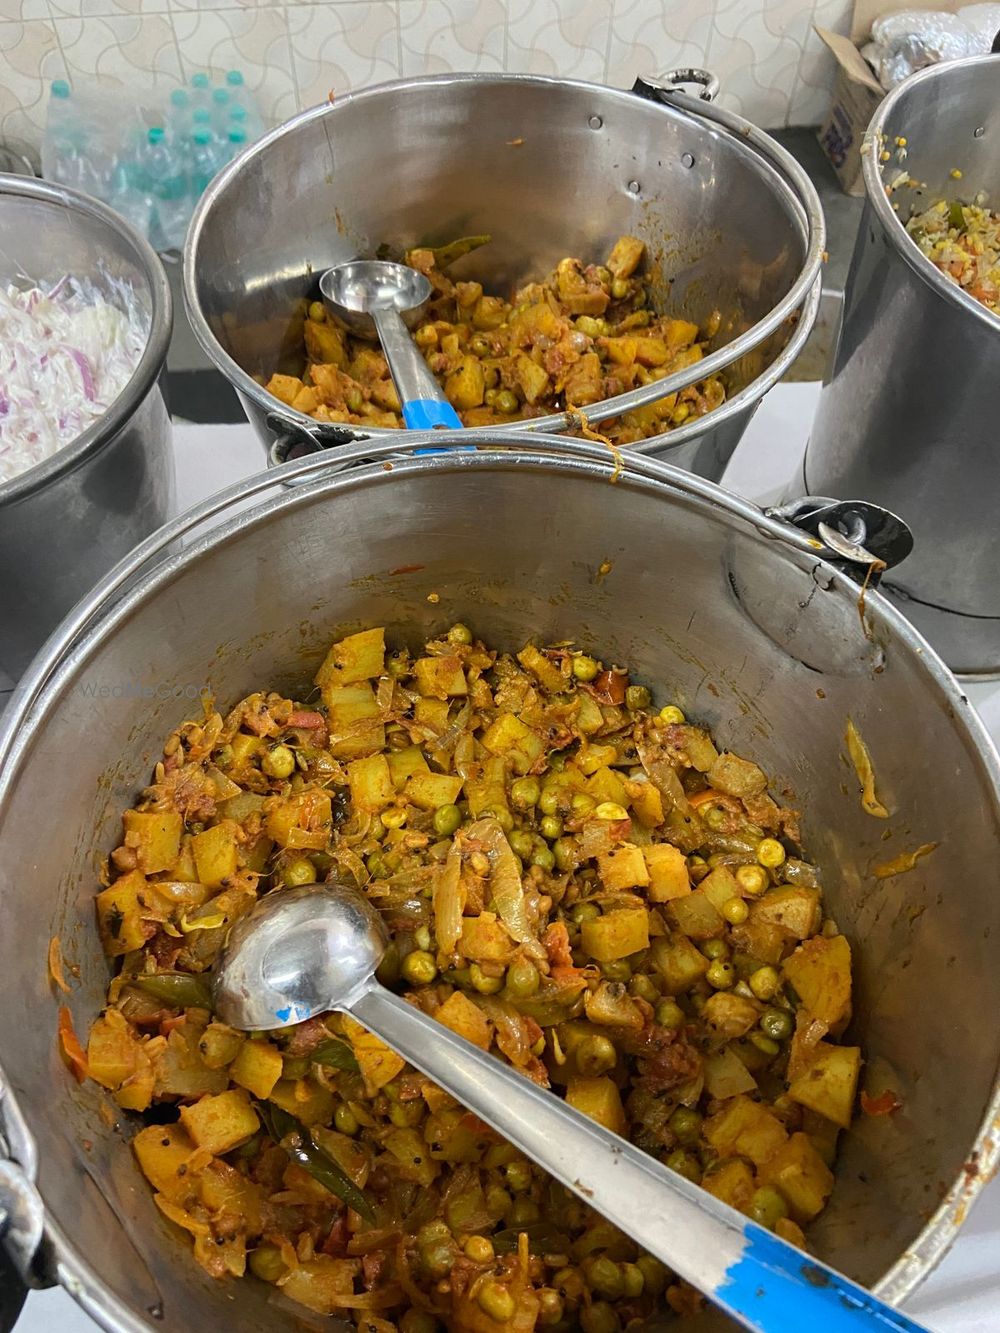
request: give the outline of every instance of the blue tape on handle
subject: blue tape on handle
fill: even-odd
[[[740,1258],[727,1269],[723,1282],[716,1288],[716,1298],[724,1307],[750,1321],[753,1326],[774,1333],[799,1333],[810,1328],[822,1333],[927,1333],[927,1330],[833,1270],[811,1261],[807,1254],[796,1254],[794,1263],[789,1262],[790,1247],[753,1222],[745,1226],[746,1246]]]
[[[406,426],[412,430],[428,430],[443,427],[451,429],[463,429],[463,424],[456,411],[449,402],[433,399],[414,399],[403,404],[403,415]]]

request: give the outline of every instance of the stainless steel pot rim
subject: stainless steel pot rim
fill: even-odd
[[[769,337],[808,301],[821,271],[825,246],[825,222],[819,199],[809,178],[791,155],[748,121],[711,103],[665,86],[661,100],[663,111],[684,114],[693,121],[707,121],[710,132],[723,132],[744,150],[755,153],[761,165],[787,189],[796,208],[805,250],[802,270],[784,297],[749,330],[698,362],[698,379],[724,369]],[[307,429],[315,425],[313,419],[288,407],[281,408],[267,391],[232,359],[213,334],[199,306],[194,258],[204,218],[247,161],[301,126],[328,114],[331,105],[324,103],[296,115],[251,146],[216,176],[195,208],[184,249],[183,284],[185,311],[202,349],[237,389],[265,412],[273,413],[277,406],[281,415]],[[517,84],[566,88],[634,105],[634,93],[584,81],[529,75],[446,74],[392,81],[346,95],[336,103],[361,103],[376,96],[434,84],[447,86],[480,84],[487,78]],[[690,370],[673,372],[662,380],[597,403],[588,409],[588,419],[597,422],[651,403],[693,381]],[[571,426],[574,414],[563,412],[526,423],[517,429],[554,432]],[[704,419],[700,419],[672,434],[671,443],[681,443],[705,429]],[[785,369],[790,361],[787,347],[775,359]],[[369,428],[369,435],[392,434],[380,428]],[[477,434],[496,427],[474,427]],[[757,389],[757,379],[746,388]]]
[[[0,505],[20,499],[44,486],[55,477],[76,468],[89,456],[100,451],[130,419],[157,377],[165,359],[171,334],[172,305],[169,285],[161,264],[150,244],[108,206],[78,191],[39,180],[8,174],[0,174],[0,196],[13,195],[38,199],[95,216],[132,246],[148,276],[150,291],[150,328],[145,348],[131,379],[101,418],[50,457],[0,485]]]
[[[335,466],[323,453],[260,474],[218,493],[159,531],[109,574],[52,636],[15,693],[0,727],[0,808],[4,804],[31,745],[31,732],[43,724],[66,684],[91,655],[144,602],[165,587],[181,569],[248,528],[266,521],[271,515],[373,480],[391,484],[394,472],[432,471],[444,477],[457,469],[530,467],[540,471],[584,473],[609,482],[615,463],[605,447],[556,437],[526,439],[508,432],[492,432],[491,447],[472,454],[448,452],[397,459],[387,471],[384,457],[399,445],[370,441],[344,446]],[[892,1304],[904,1299],[947,1251],[969,1207],[1000,1161],[1000,1083],[996,1085],[973,1148],[976,1172],[960,1174],[914,1243],[872,1288]],[[618,485],[641,485],[703,509],[713,508],[768,538],[789,540],[802,557],[824,564],[811,539],[714,484],[656,460],[627,455]],[[1000,806],[1000,756],[965,694],[939,657],[894,606],[876,591],[866,599],[870,614],[919,659],[944,708],[974,741],[982,770]],[[46,1228],[52,1255],[52,1273],[108,1333],[148,1333],[156,1325],[139,1318],[103,1289],[56,1219],[46,1217]],[[268,492],[258,505],[230,516],[176,552],[176,538],[245,499]],[[834,566],[825,566],[840,594],[856,599],[858,585]],[[0,1123],[9,1104],[19,1123],[17,1104],[0,1071]],[[175,552],[133,579],[154,552],[173,547]],[[100,616],[110,594],[127,583],[129,589]],[[30,1140],[22,1164],[30,1181],[34,1179]],[[287,487],[283,482],[311,475],[312,484]],[[435,436],[412,437],[413,446],[427,445]]]
[[[995,55],[978,55],[929,66],[911,76],[889,93],[877,109],[866,133],[863,146],[863,174],[868,198],[900,256],[940,295],[973,315],[994,336],[1000,336],[1000,317],[945,276],[919,248],[909,235],[899,214],[893,207],[882,177],[883,164],[880,159],[881,145],[891,132],[886,129],[899,102],[918,84],[959,75],[962,70],[992,61],[1000,76],[1000,62]]]

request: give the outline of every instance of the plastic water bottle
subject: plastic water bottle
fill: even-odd
[[[253,94],[246,85],[242,71],[234,69],[226,73],[226,84],[230,88],[233,104],[241,106],[247,111],[247,121],[245,126],[249,142],[253,142],[264,133],[265,128],[258,104]]]
[[[111,178],[108,202],[112,208],[146,238],[150,236],[152,217],[152,201],[149,193],[144,187],[144,179],[138,164],[133,160],[121,159],[116,165]]]
[[[234,102],[231,106],[229,112],[229,128],[238,128],[245,131],[248,142],[254,142],[263,134],[264,128],[255,109],[249,108],[239,102]]]
[[[226,162],[231,161],[245,150],[247,142],[247,133],[241,128],[230,128],[227,135],[227,143]]]
[[[42,170],[45,178],[63,184],[72,184],[70,177],[76,174],[75,160],[76,146],[73,130],[73,110],[70,85],[66,80],[58,79],[51,83],[42,150]]]
[[[192,114],[191,97],[185,89],[175,89],[171,92],[167,120],[168,139],[175,151],[186,152],[192,129]]]
[[[190,83],[192,91],[192,100],[195,108],[210,108],[211,102],[211,82],[207,73],[199,72],[192,76]]]
[[[153,234],[151,239],[158,250],[176,249],[183,245],[188,219],[188,182],[183,163],[167,141],[163,127],[153,127],[148,132],[143,164],[153,203]]]
[[[219,143],[210,128],[197,128],[192,136],[191,172],[190,177],[191,195],[194,200],[198,199],[224,163]]]
[[[227,128],[228,113],[230,106],[230,92],[225,88],[215,88],[212,93],[212,125],[218,135],[224,138]]]

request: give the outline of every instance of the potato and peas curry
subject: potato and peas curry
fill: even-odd
[[[510,299],[486,293],[479,282],[452,281],[447,268],[490,237],[465,238],[438,249],[420,248],[407,252],[403,261],[429,278],[434,293],[425,320],[413,332],[429,366],[466,426],[500,426],[594,403],[654,382],[701,360],[707,341],[718,331],[719,315],[714,315],[703,330],[690,321],[657,314],[651,308],[650,279],[641,272],[646,247],[639,238],[624,235],[616,242],[605,264],[585,264],[578,258],[564,258],[545,280],[527,283]],[[394,428],[402,427],[401,405],[381,350],[351,335],[317,300],[309,305],[304,327],[306,367],[302,375],[274,374],[265,387],[282,402],[322,422]],[[618,446],[660,434],[708,412],[725,401],[725,388],[717,375],[600,425],[603,433]]]
[[[851,1014],[851,947],[825,912],[816,869],[798,855],[797,816],[768,795],[768,778],[751,760],[718,749],[708,733],[623,671],[567,644],[497,653],[459,623],[411,657],[371,628],[332,644],[307,700],[255,692],[225,716],[212,710],[174,730],[109,862],[96,910],[106,952],[119,966],[84,1052],[64,1029],[64,1049],[76,1068],[145,1122],[131,1145],[164,1216],[190,1236],[197,1262],[218,1279],[249,1275],[275,1286],[274,1301],[352,1320],[365,1333],[530,1333],[536,1329],[615,1333],[668,1306],[685,1313],[701,1298],[352,1019],[331,1014],[273,1034],[238,1033],[212,1017],[210,978],[230,926],[264,893],[333,876],[353,879],[383,915],[393,939],[379,977],[428,1015],[797,1245],[831,1193],[837,1134],[850,1125],[862,1053],[838,1042]]]

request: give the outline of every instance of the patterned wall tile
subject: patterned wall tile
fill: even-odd
[[[297,100],[286,11],[278,6],[219,10],[173,11],[171,19],[181,57],[183,77],[186,83],[195,73],[206,71],[219,82],[229,69],[242,69],[246,84],[258,101],[265,119],[284,118],[294,112]]]
[[[53,18],[137,16],[149,14],[166,13],[170,7],[169,0],[48,0],[49,8]]]
[[[503,70],[506,18],[503,0],[402,0],[398,8],[402,48],[402,75],[409,76],[455,71],[497,72]]]
[[[0,135],[25,139],[38,145],[45,119],[48,80],[65,75],[65,71],[54,28],[48,20],[33,20],[24,22],[0,21]]]
[[[512,72],[559,76],[600,82],[605,78],[611,27],[612,0],[509,0],[505,68]]]
[[[0,22],[9,21],[23,21],[48,20],[50,16],[46,0],[0,0]]]
[[[402,59],[398,5],[381,0],[376,3],[357,3],[292,6],[287,12],[300,108],[316,105],[328,97],[400,77]]]
[[[54,18],[54,26],[67,69],[67,77],[83,86],[95,80],[141,93],[151,88],[159,92],[178,83],[181,78],[181,64],[172,28],[166,15],[128,16]]]
[[[612,86],[631,87],[637,75],[661,73],[670,68],[688,65],[703,67],[707,64],[709,43],[713,32],[712,13],[701,0],[677,0],[657,6],[650,5],[650,0],[614,0],[607,79]]]
[[[799,0],[756,0],[752,6],[744,0],[718,0],[714,17],[714,31],[709,50],[709,64],[722,82],[721,104],[766,127],[782,126],[788,122],[799,62],[802,58],[812,19],[812,7]]]

